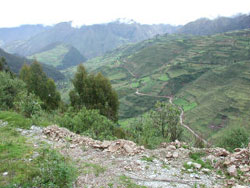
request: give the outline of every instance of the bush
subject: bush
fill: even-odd
[[[31,116],[36,114],[42,110],[41,106],[42,104],[41,100],[35,95],[33,93],[29,93],[29,95],[25,90],[24,92],[20,92],[17,96],[14,103],[15,107],[16,110],[20,112],[25,116],[27,117],[31,117]]]
[[[241,127],[237,127],[226,131],[220,139],[218,145],[220,147],[222,147],[230,151],[233,151],[235,148],[246,147],[249,141],[249,134],[247,130],[245,128]]]
[[[73,187],[74,182],[77,176],[77,170],[71,165],[67,159],[54,150],[51,150],[47,148],[44,148],[41,153],[39,157],[36,159],[38,163],[39,171],[39,175],[40,176],[36,177],[35,181],[32,186],[41,187],[65,188]]]
[[[114,139],[113,135],[113,131],[115,126],[113,122],[102,115],[100,115],[98,110],[87,110],[84,106],[80,111],[76,113],[74,112],[70,109],[64,116],[57,118],[57,121],[59,125],[65,127],[74,132],[81,134],[87,135],[95,139],[103,140],[104,139]]]
[[[14,101],[16,97],[21,91],[25,91],[25,83],[22,81],[16,78],[12,78],[14,77],[9,73],[4,72],[0,72],[0,108],[1,110],[5,110],[12,109],[14,106]]]

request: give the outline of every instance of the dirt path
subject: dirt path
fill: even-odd
[[[183,120],[184,118],[184,111],[179,105],[178,108],[179,108],[181,112],[180,117],[180,124],[187,129],[197,138],[203,141],[204,144],[208,145],[209,143],[204,139],[192,130],[188,125],[184,124]],[[173,101],[174,97],[172,96],[156,96],[152,95],[139,92],[138,88],[137,87],[135,94],[139,96],[146,96],[158,98],[165,98],[169,99],[169,101],[172,105],[173,103]],[[135,78],[136,78],[135,74],[132,73],[128,68],[124,67],[122,68],[124,68]]]

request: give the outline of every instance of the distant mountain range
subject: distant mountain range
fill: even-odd
[[[29,60],[23,57],[15,55],[10,54],[1,49],[0,50],[0,57],[4,57],[6,60],[7,64],[14,73],[18,74],[24,63],[31,64],[32,62],[32,60]],[[66,77],[65,76],[54,68],[54,67],[43,64],[42,65],[43,69],[45,73],[46,73],[48,77],[52,78],[56,81],[62,80]]]
[[[151,25],[140,24],[130,20],[116,20],[116,21],[104,24],[98,24],[86,26],[83,26],[79,28],[72,27],[71,22],[65,22],[59,23],[53,26],[33,25],[28,25],[12,28],[0,28],[0,46],[7,52],[31,58],[36,58],[45,64],[55,67],[59,70],[65,69],[83,62],[87,59],[102,55],[126,44],[139,42],[153,37],[157,35],[170,34],[174,33],[179,34],[202,35],[209,35],[226,32],[234,30],[238,30],[250,28],[250,15],[239,15],[234,17],[222,17],[212,20],[202,18],[182,26],[175,26],[163,24]]]
[[[193,22],[191,22],[185,25],[176,32],[179,33],[185,34],[202,35],[210,35],[218,33],[221,33],[234,30],[238,30],[250,28],[250,15],[237,15],[239,16],[231,17],[220,17],[216,19],[212,20],[210,20],[206,18],[202,18],[197,20]]]
[[[20,55],[27,56],[33,55],[38,52],[42,49],[49,45],[54,43],[59,42],[71,45],[78,49],[83,56],[89,58],[104,54],[106,52],[112,50],[121,45],[128,43],[141,41],[152,37],[158,34],[171,33],[175,32],[179,27],[168,25],[161,24],[159,25],[144,25],[137,23],[123,23],[119,21],[109,23],[105,24],[99,24],[87,26],[83,26],[79,28],[72,27],[71,22],[65,22],[57,24],[53,27],[47,28],[26,40],[9,40],[9,43],[5,42],[3,46],[4,49],[11,53],[16,53]],[[3,40],[0,34],[0,40],[4,41]]]

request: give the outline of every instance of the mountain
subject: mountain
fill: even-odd
[[[91,58],[96,56],[101,55],[108,51],[115,49],[117,47],[127,43],[141,41],[152,37],[158,34],[171,33],[175,31],[178,27],[167,25],[159,24],[161,25],[144,25],[137,23],[124,23],[117,21],[105,24],[99,24],[87,26],[83,26],[79,28],[75,28],[71,26],[71,22],[64,22],[57,24],[45,31],[33,36],[26,41],[19,41],[10,43],[4,45],[4,49],[11,53],[16,53],[25,56],[29,56],[34,54],[38,52],[42,49],[51,44],[58,42],[60,42],[71,45],[78,49],[84,57]]]
[[[186,34],[199,35],[210,35],[218,33],[221,33],[234,30],[237,30],[250,28],[250,15],[237,15],[239,16],[231,17],[220,17],[216,19],[212,20],[206,18],[202,18],[195,21],[189,23],[180,28],[177,32],[178,33]]]
[[[235,126],[245,126],[249,131],[250,127],[249,119],[250,115],[249,107],[250,103],[250,29],[207,36],[170,35],[158,36],[142,42],[121,47],[103,56],[88,61],[84,64],[90,72],[101,72],[111,80],[113,87],[118,91],[120,102],[120,118],[126,122],[128,118],[135,117],[146,112],[152,108],[157,100],[168,100],[166,96],[173,96],[173,103],[183,108],[184,112],[184,122],[206,138],[212,139],[220,134],[222,130]],[[73,73],[76,69],[70,68],[67,73]]]
[[[17,74],[18,74],[24,63],[30,64],[33,62],[30,60],[26,59],[26,58],[15,55],[10,54],[1,49],[0,50],[0,57],[4,57],[5,58],[7,63],[11,70],[12,71]],[[63,80],[65,78],[63,74],[58,71],[53,67],[43,64],[42,65],[44,71],[48,76],[48,77],[52,78],[56,81]]]
[[[0,46],[16,41],[25,40],[29,39],[29,38],[47,30],[51,27],[48,26],[38,25],[22,25],[22,26],[10,28],[0,28]]]
[[[31,56],[27,57],[30,59],[35,59],[45,64],[50,65],[54,67],[56,67],[57,70],[64,69],[73,66],[77,65],[86,61],[86,58],[82,56],[80,52],[77,49],[70,45],[61,43],[57,42],[59,43],[54,43],[47,46],[41,50],[39,51],[41,52],[36,53]]]

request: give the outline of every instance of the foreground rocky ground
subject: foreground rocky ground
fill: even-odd
[[[212,187],[216,188],[225,187],[250,187],[250,142],[248,148],[240,149],[236,149],[233,154],[221,148],[209,148],[201,149],[189,147],[188,144],[177,141],[170,143],[163,143],[161,148],[154,150],[149,150],[130,141],[125,140],[107,141],[99,141],[86,137],[75,134],[64,128],[54,125],[46,128],[32,126],[30,130],[17,129],[21,134],[27,137],[30,142],[36,147],[46,143],[50,145],[64,155],[72,159],[79,170],[79,175],[74,187],[135,187],[139,186],[154,187],[178,187],[182,188],[189,187]]]

